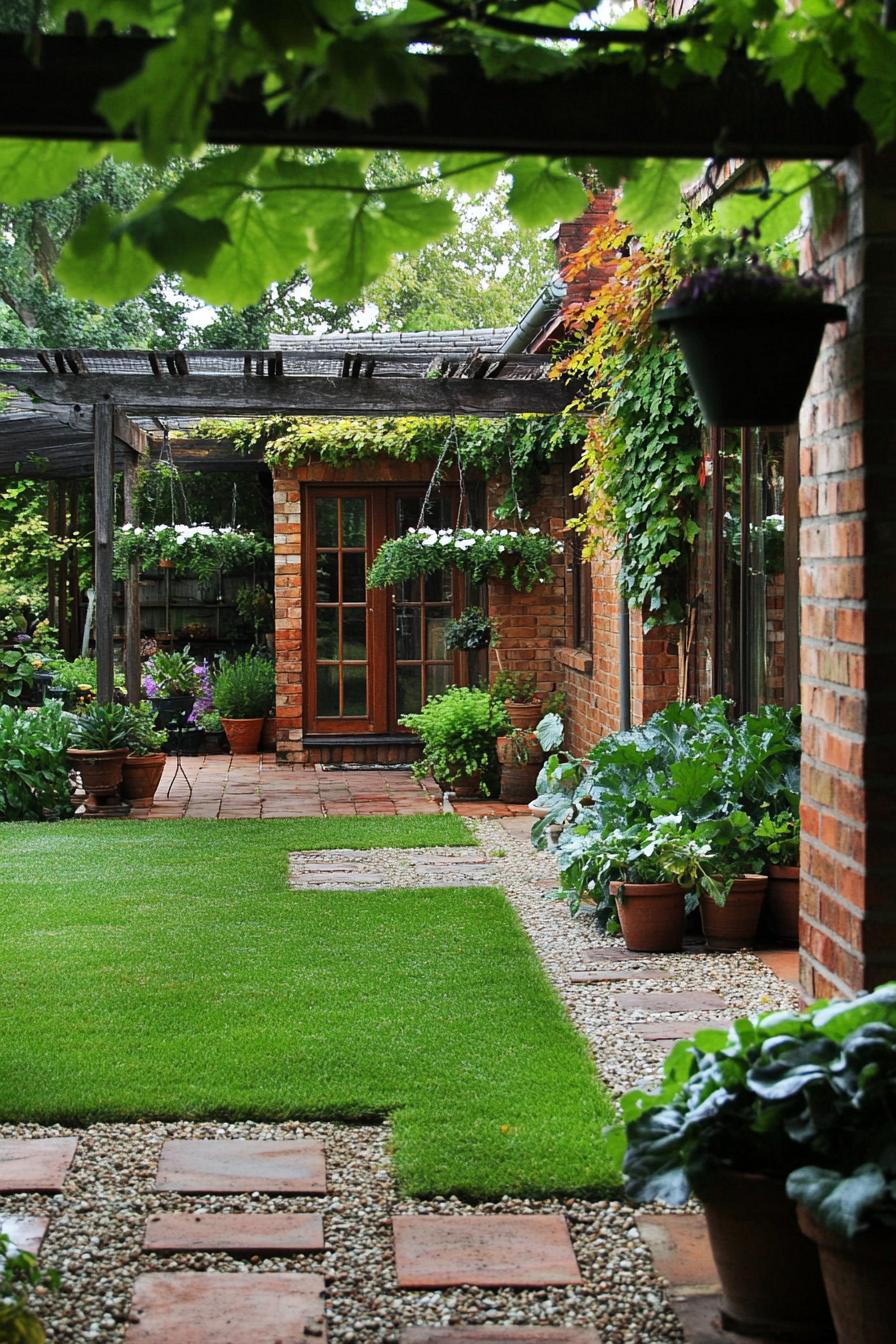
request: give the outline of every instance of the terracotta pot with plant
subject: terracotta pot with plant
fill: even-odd
[[[757,825],[756,836],[764,851],[769,882],[762,927],[772,940],[787,946],[799,946],[799,900],[800,870],[799,866],[800,824],[798,812],[793,809],[764,816]]]
[[[655,324],[672,330],[681,348],[689,376],[707,423],[712,426],[785,425],[795,422],[808,387],[826,324],[846,321],[846,308],[824,302],[824,277],[800,274],[789,259],[776,269],[760,260],[754,236],[745,230],[736,238],[704,237],[691,244],[682,262],[689,272],[670,298],[654,315]]]
[[[145,702],[139,705],[131,707],[129,712],[128,743],[129,752],[123,763],[122,772],[121,794],[130,804],[132,808],[147,808],[151,807],[162,776],[167,758],[164,749],[167,738],[167,731],[156,726],[156,713],[151,704]]]
[[[490,693],[477,688],[451,687],[443,693],[429,698],[419,713],[403,715],[399,723],[418,735],[422,746],[422,758],[411,767],[419,777],[430,773],[443,790],[452,791],[460,797],[489,796],[496,771],[495,745],[498,737],[507,731],[509,725],[502,705],[496,702]]]
[[[67,758],[72,768],[79,772],[86,796],[85,811],[92,813],[118,804],[123,764],[128,752],[129,713],[124,705],[93,703],[87,705],[77,718],[71,734]]]
[[[500,772],[500,798],[509,803],[530,803],[535,797],[537,780],[544,758],[544,753],[534,731],[514,728],[509,734],[499,737],[496,742],[496,751]]]
[[[718,818],[713,818],[697,825],[694,831],[694,839],[708,848],[701,862],[697,881],[702,926],[709,951],[732,951],[751,946],[755,941],[768,885],[768,876],[758,871],[763,862],[754,823],[745,811],[738,809]]]
[[[274,663],[261,655],[246,654],[234,660],[222,664],[214,684],[213,693],[214,706],[220,717],[232,754],[252,754],[258,750],[265,719],[272,709],[274,700]]]
[[[532,731],[542,716],[542,696],[536,689],[536,679],[534,673],[505,671],[502,668],[493,680],[491,687],[491,695],[495,700],[503,703],[505,712],[512,728],[522,731]]]

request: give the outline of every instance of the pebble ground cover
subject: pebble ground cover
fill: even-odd
[[[618,1177],[600,1136],[613,1111],[582,1037],[572,1027],[515,913],[500,890],[464,888],[366,892],[294,891],[287,886],[287,855],[301,849],[395,847],[469,843],[471,833],[455,817],[419,817],[276,821],[65,824],[0,827],[5,934],[0,953],[0,1120],[63,1124],[152,1119],[366,1119],[391,1116],[396,1175],[405,1194],[471,1197],[579,1195],[613,1188]]]

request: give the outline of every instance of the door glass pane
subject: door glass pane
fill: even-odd
[[[364,553],[356,552],[347,552],[342,555],[343,577],[343,586],[342,601],[348,603],[364,603],[366,598],[366,557]]]
[[[408,606],[398,604],[395,609],[396,649],[396,656],[399,661],[419,659],[421,655],[421,636],[420,625],[421,619],[419,606]]]
[[[453,571],[450,567],[426,576],[424,583],[424,594],[426,602],[438,602],[450,600],[452,594],[453,580]]]
[[[346,547],[366,547],[366,499],[357,497],[351,497],[342,500],[342,544]]]
[[[336,498],[330,498],[318,497],[315,502],[315,512],[316,546],[321,547],[334,547],[338,545],[337,519],[338,515],[338,502]]]
[[[366,609],[362,607],[346,607],[343,611],[343,658],[347,660],[365,660],[367,656],[366,641]]]
[[[426,679],[427,697],[442,693],[452,681],[452,669],[450,664],[428,664],[426,671]]]
[[[318,661],[337,660],[339,656],[338,633],[338,607],[317,607],[317,657]]]
[[[397,704],[398,715],[418,712],[421,707],[421,673],[419,665],[396,668]]]
[[[322,717],[339,717],[339,665],[318,665],[317,670],[317,714]]]
[[[316,596],[319,601],[338,602],[338,552],[318,552],[317,559]]]
[[[438,609],[427,608],[426,635],[426,658],[433,660],[444,660],[449,657],[445,643],[446,632],[449,621],[448,613],[443,613]]]
[[[343,671],[344,707],[343,713],[345,717],[354,716],[364,716],[367,712],[367,671],[366,666],[356,665],[345,665]]]
[[[416,527],[419,520],[422,497],[418,494],[409,496],[399,496],[396,500],[396,535],[400,536],[407,532],[411,527]]]

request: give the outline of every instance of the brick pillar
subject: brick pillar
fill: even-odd
[[[849,993],[896,978],[896,680],[892,659],[896,651],[896,370],[893,365],[896,322],[896,157],[858,153],[840,168],[849,205],[818,246],[820,268],[834,280],[827,296],[847,303],[849,324],[829,328],[801,419],[801,661],[803,725],[801,892],[801,980],[807,996]]]
[[[274,531],[274,588],[277,748],[278,761],[302,763],[307,759],[302,747],[302,584],[301,561],[301,500],[299,483],[295,472],[285,469],[275,469],[273,477]]]

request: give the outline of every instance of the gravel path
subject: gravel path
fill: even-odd
[[[628,1206],[618,1201],[506,1201],[473,1207],[452,1199],[423,1202],[400,1200],[391,1178],[389,1127],[316,1123],[193,1123],[96,1124],[80,1132],[80,1144],[63,1195],[2,1195],[0,1214],[52,1215],[41,1261],[62,1271],[63,1289],[40,1306],[51,1342],[121,1344],[127,1324],[131,1286],[138,1273],[159,1268],[211,1269],[251,1273],[285,1269],[323,1272],[328,1280],[328,1334],[341,1344],[394,1344],[402,1326],[474,1324],[596,1326],[603,1344],[680,1344],[681,1334]],[[561,1212],[566,1215],[585,1282],[580,1286],[537,1290],[453,1289],[398,1292],[392,1263],[390,1217],[396,1213],[516,1212]],[[608,942],[587,921],[570,919],[564,905],[544,899],[544,889],[555,877],[553,861],[496,821],[469,821],[492,861],[549,974],[593,1049],[605,1082],[616,1094],[657,1069],[662,1054],[626,1030],[636,1016],[613,1007],[614,993],[639,988],[641,982],[618,985],[573,985],[569,973],[582,965],[582,952]],[[152,1188],[160,1147],[165,1138],[282,1138],[299,1136],[320,1139],[328,1152],[329,1194],[323,1197],[250,1195],[204,1196],[157,1193]],[[160,1257],[141,1250],[145,1219],[157,1211],[256,1212],[322,1212],[327,1251],[286,1257],[254,1257],[248,1261],[210,1252]],[[750,953],[656,959],[669,974],[661,988],[716,989],[736,1013],[791,1005],[796,997]],[[0,1137],[37,1137],[78,1132],[65,1127],[0,1125]]]

